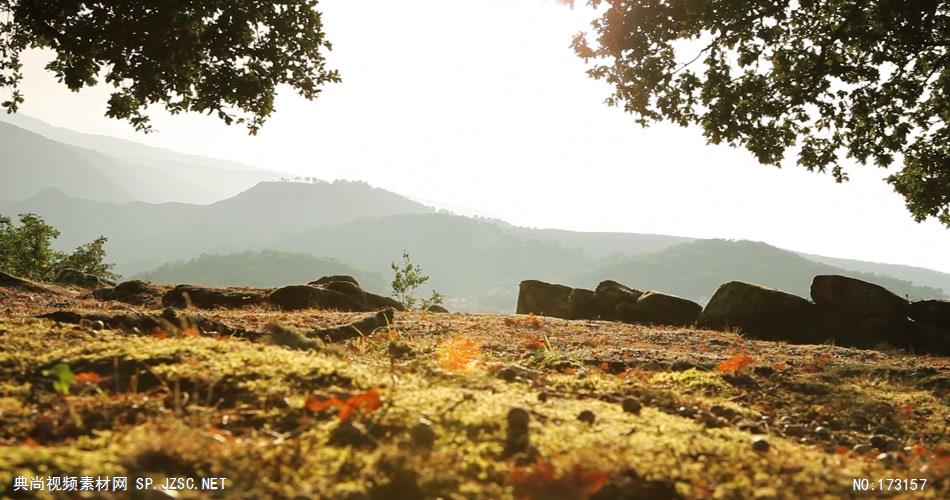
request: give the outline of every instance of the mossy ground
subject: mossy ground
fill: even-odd
[[[57,475],[123,475],[131,477],[227,477],[225,496],[345,498],[712,498],[811,498],[852,496],[852,479],[927,478],[926,488],[913,497],[950,497],[950,364],[946,359],[898,353],[749,341],[730,333],[500,315],[398,313],[394,325],[364,338],[305,351],[204,332],[199,336],[90,329],[32,318],[37,314],[61,308],[135,310],[129,306],[80,300],[76,291],[53,288],[50,294],[0,290],[0,491],[9,496],[14,476]],[[289,314],[263,308],[234,311],[201,311],[205,316],[252,331],[265,331],[268,324],[313,328],[343,325],[364,315],[314,311]],[[506,453],[507,416],[512,407],[528,410],[530,449]],[[334,408],[313,411],[310,402],[378,393],[381,407],[358,407],[343,421]],[[98,374],[97,383],[74,383],[67,396],[56,391],[46,369],[65,362],[74,373]],[[749,356],[737,374],[718,370],[718,364],[737,355]],[[890,438],[888,455],[869,445],[876,434]],[[756,452],[751,444],[756,436],[764,436],[770,449]],[[640,412],[624,411],[624,399],[640,401]],[[584,411],[593,413],[593,423],[577,419]],[[431,446],[419,428],[434,430]]]

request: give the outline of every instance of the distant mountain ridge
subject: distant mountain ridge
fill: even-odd
[[[192,280],[218,284],[237,278],[263,283],[270,272],[276,281],[305,281],[315,277],[308,274],[335,266],[374,280],[390,274],[389,263],[407,250],[431,279],[421,292],[434,288],[448,295],[456,309],[512,311],[519,281],[530,277],[592,288],[601,279],[616,279],[637,288],[654,288],[704,302],[721,282],[740,279],[808,296],[807,286],[814,274],[844,274],[878,283],[910,298],[943,297],[950,288],[950,275],[926,269],[801,254],[754,242],[698,239],[654,234],[598,233],[518,227],[497,219],[455,215],[362,182],[257,182],[258,175],[270,180],[276,173],[236,163],[192,156],[103,136],[92,136],[54,127],[24,116],[13,121],[47,135],[42,135],[0,121],[0,214],[9,216],[35,211],[63,232],[55,247],[69,250],[100,235],[108,236],[107,254],[122,275],[144,274],[162,280]],[[177,198],[215,198],[210,186],[225,192],[243,183],[252,183],[230,195],[209,203],[131,201],[175,193]],[[262,255],[273,257],[274,263],[262,262]]]
[[[261,250],[226,255],[204,254],[191,260],[167,263],[153,270],[136,275],[131,278],[167,284],[189,283],[213,286],[242,286],[273,287],[304,283],[329,275],[349,275],[355,277],[364,289],[377,293],[385,293],[387,286],[383,277],[378,273],[368,272],[338,260],[301,253],[278,252],[270,250]]]
[[[19,115],[0,115],[0,200],[22,200],[45,188],[57,188],[72,196],[99,201],[125,201],[209,203],[232,196],[263,181],[279,180],[281,173],[242,164],[187,155],[105,136],[88,135],[50,126],[36,119]]]

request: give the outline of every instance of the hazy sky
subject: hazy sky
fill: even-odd
[[[27,56],[24,112],[50,123],[84,132],[108,134],[191,153],[231,159],[323,179],[357,179],[419,199],[468,207],[521,225],[596,231],[620,231],[759,240],[790,249],[833,256],[923,266],[950,272],[950,231],[933,221],[917,225],[908,215],[899,196],[881,180],[887,172],[870,167],[855,167],[850,184],[838,185],[827,175],[812,174],[792,165],[782,170],[758,165],[747,151],[706,145],[699,129],[661,125],[642,130],[630,116],[602,104],[610,89],[586,77],[584,64],[569,48],[572,35],[585,28],[594,14],[583,9],[570,10],[550,0],[359,1],[327,0],[321,3],[326,29],[334,46],[330,64],[342,72],[343,82],[329,87],[316,102],[308,102],[287,89],[280,94],[276,113],[257,137],[249,137],[241,127],[225,127],[217,119],[196,115],[170,117],[156,109],[152,114],[158,133],[143,137],[127,125],[103,117],[108,88],[96,88],[72,95],[41,69],[49,55],[35,51]]]

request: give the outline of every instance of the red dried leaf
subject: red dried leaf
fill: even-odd
[[[535,335],[526,340],[524,344],[524,348],[530,350],[540,350],[544,348],[545,344],[544,340],[540,337]]]
[[[324,399],[319,399],[311,395],[305,403],[308,409],[314,412],[319,412],[334,407],[338,408],[337,416],[341,420],[347,420],[352,414],[360,412],[365,413],[370,413],[381,407],[381,399],[378,391],[371,390],[364,393],[351,396],[344,401],[335,396]]]
[[[75,374],[73,381],[74,384],[97,384],[102,381],[102,377],[98,373],[94,372],[80,372]]]
[[[32,448],[36,448],[40,446],[40,445],[36,440],[31,437],[27,437],[24,441],[23,444],[28,447]]]
[[[595,469],[589,470],[575,464],[571,469],[560,475],[553,464],[547,461],[541,461],[529,469],[525,468],[516,468],[511,471],[510,478],[514,488],[515,495],[520,498],[530,499],[567,498],[585,498],[597,492],[605,486],[609,479],[609,475],[606,471]]]
[[[736,374],[740,373],[744,368],[753,363],[754,359],[750,356],[743,354],[738,354],[726,360],[721,362],[717,365],[717,370],[721,372]]]

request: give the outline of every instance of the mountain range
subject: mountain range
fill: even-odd
[[[435,289],[447,295],[453,308],[476,311],[512,311],[519,281],[533,278],[592,288],[601,279],[614,279],[641,289],[659,289],[705,303],[720,283],[735,279],[754,282],[806,296],[811,278],[817,274],[843,274],[878,283],[910,298],[944,297],[950,289],[950,274],[919,268],[801,254],[757,242],[697,239],[653,234],[597,233],[518,227],[497,219],[460,216],[360,182],[281,182],[279,172],[157,149],[109,137],[91,136],[53,127],[27,117],[17,118],[17,126],[0,122],[0,208],[0,215],[36,212],[62,232],[55,246],[67,250],[103,234],[109,238],[107,252],[120,274],[164,282],[270,286],[316,279],[317,274],[353,274],[371,289],[383,292],[390,263],[407,251],[432,279],[419,293]],[[214,175],[215,183],[201,176]]]

